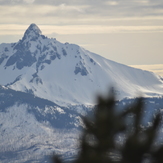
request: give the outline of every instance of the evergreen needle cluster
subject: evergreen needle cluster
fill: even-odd
[[[99,97],[98,100],[98,105],[96,106],[93,118],[83,118],[84,124],[85,124],[85,128],[83,132],[80,144],[80,152],[76,160],[73,161],[73,163],[134,163],[163,163],[163,146],[161,145],[158,147],[154,146],[154,141],[156,140],[157,132],[161,122],[161,115],[159,114],[153,119],[153,123],[150,127],[142,128],[141,125],[143,113],[144,106],[143,105],[142,98],[139,98],[136,103],[129,106],[122,112],[118,113],[115,108],[116,108],[116,104],[114,96],[108,96],[107,98]],[[62,162],[58,157],[54,157],[53,159],[55,163],[60,163]],[[123,143],[118,143],[118,135],[120,138],[120,134],[121,135]],[[132,116],[132,120],[127,117]]]

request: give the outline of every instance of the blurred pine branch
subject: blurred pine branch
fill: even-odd
[[[129,106],[122,112],[118,114],[115,110],[116,106],[114,105],[116,104],[114,95],[110,94],[107,98],[102,97],[98,97],[98,104],[95,109],[94,116],[93,118],[82,118],[85,125],[85,129],[83,131],[82,138],[80,144],[80,152],[76,160],[72,161],[75,163],[126,163],[163,163],[163,146],[157,147],[159,148],[154,148],[154,141],[155,141],[158,128],[161,122],[161,116],[159,113],[153,120],[153,125],[144,129],[141,126],[142,113],[144,108],[143,103],[143,98],[139,98],[136,103]],[[119,134],[124,135],[122,145],[118,144],[116,139]],[[58,163],[63,163],[56,155],[53,159],[53,162]],[[133,115],[132,122],[127,122],[126,120],[129,115]],[[115,157],[118,156],[118,159]]]

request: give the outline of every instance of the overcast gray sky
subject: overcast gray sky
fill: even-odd
[[[151,64],[163,64],[163,0],[54,0],[0,0],[0,43],[15,42],[22,38],[25,31],[32,22],[38,25],[44,35],[51,37],[55,37],[58,41],[78,44],[87,49],[111,60],[128,65]]]

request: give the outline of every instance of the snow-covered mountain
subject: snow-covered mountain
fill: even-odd
[[[119,99],[126,98],[118,102],[116,106],[121,110],[124,106],[129,104],[135,100],[130,97],[138,96],[140,92],[145,95],[153,98],[145,98],[146,109],[143,118],[143,122],[146,126],[151,123],[151,117],[158,111],[162,112],[163,108],[163,80],[154,73],[133,68],[108,60],[96,54],[92,53],[77,45],[67,43],[63,44],[55,39],[51,39],[44,36],[39,28],[35,24],[31,24],[24,34],[23,38],[16,43],[8,44],[0,44],[0,133],[0,162],[6,163],[11,162],[16,163],[29,162],[50,162],[50,157],[53,152],[63,155],[63,160],[71,160],[78,151],[79,129],[83,127],[81,117],[92,112],[94,107],[96,94],[101,93],[103,94],[108,93],[109,86],[114,87],[113,91]],[[162,136],[159,138],[163,140]]]
[[[115,92],[118,98],[121,99],[125,97],[132,97],[137,95],[141,92],[145,96],[156,96],[163,95],[163,82],[160,77],[155,74],[154,73],[133,68],[108,60],[96,54],[92,53],[77,45],[67,43],[63,44],[55,39],[48,38],[42,34],[41,30],[35,24],[31,24],[24,34],[23,38],[16,43],[8,44],[0,44],[0,73],[1,75],[0,84],[14,90],[31,93],[38,97],[44,98],[63,106],[80,104],[89,105],[94,105],[94,98],[97,93],[107,93],[109,86],[115,86]]]
[[[11,162],[14,163],[21,163],[26,162],[30,163],[39,162],[51,162],[50,159],[53,153],[59,154],[63,155],[63,158],[70,160],[74,154],[77,154],[78,149],[77,145],[77,141],[79,138],[79,129],[81,129],[83,125],[81,117],[89,113],[93,109],[80,106],[62,107],[48,100],[40,98],[28,93],[17,91],[7,88],[3,86],[0,86],[0,162],[5,163]]]
[[[92,108],[87,108],[83,106],[75,106],[63,107],[59,106],[52,102],[48,100],[37,97],[31,94],[13,90],[0,85],[0,162],[5,163],[11,162],[14,163],[26,163],[24,162],[33,163],[51,163],[50,159],[53,153],[61,155],[64,160],[68,161],[74,159],[77,154],[79,150],[79,146],[78,142],[80,138],[80,134],[79,127],[82,127],[81,115],[84,115],[90,112],[91,113]],[[161,98],[145,98],[144,103],[146,107],[144,111],[143,124],[148,126],[152,123],[151,121],[154,114],[158,112],[162,112],[163,108],[163,97]],[[122,107],[123,108],[135,101],[135,99],[124,99],[116,104],[118,111],[122,111]],[[162,133],[163,129],[161,129],[159,135],[159,145],[163,140]],[[132,116],[129,117],[131,120]]]

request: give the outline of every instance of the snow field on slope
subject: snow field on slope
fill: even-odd
[[[4,112],[0,112],[0,125],[1,123],[0,132],[1,132],[0,137],[0,155],[3,156],[3,163],[7,162],[20,163],[35,160],[37,163],[37,160],[42,160],[46,159],[48,163],[51,156],[54,152],[57,154],[64,155],[64,157],[68,157],[72,155],[76,155],[77,149],[78,147],[77,142],[79,138],[79,134],[78,131],[72,130],[63,130],[51,128],[47,123],[42,123],[38,122],[34,116],[27,111],[28,106],[24,104],[18,106],[17,104],[11,107],[10,107]]]

